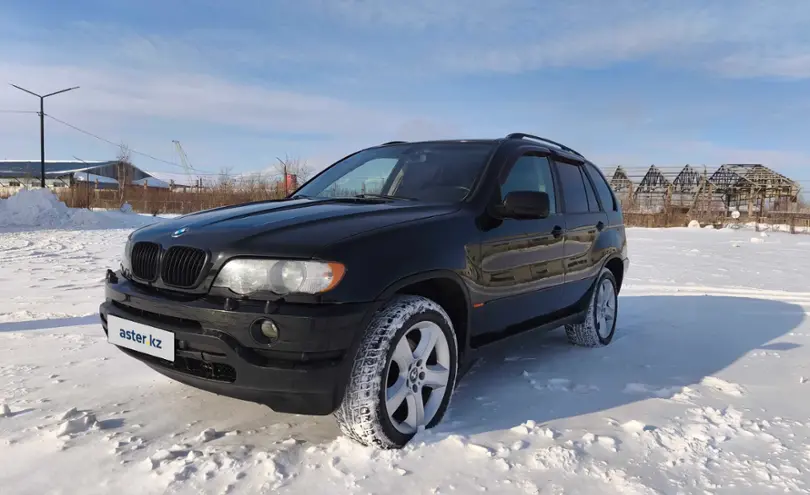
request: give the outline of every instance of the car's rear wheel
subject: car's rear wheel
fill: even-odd
[[[611,341],[615,332],[618,312],[618,299],[616,279],[610,269],[603,269],[596,281],[584,322],[566,325],[565,329],[568,340],[573,344],[588,347],[596,347],[608,345]]]
[[[402,295],[395,298],[378,311],[367,328],[353,365],[344,398],[335,416],[343,434],[364,445],[389,449],[404,447],[421,428],[431,428],[439,423],[448,407],[454,390],[457,372],[458,350],[452,322],[442,307],[432,300],[420,296]]]

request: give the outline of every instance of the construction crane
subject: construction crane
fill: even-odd
[[[173,140],[175,147],[180,158],[181,164],[189,180],[188,185],[193,188],[196,186],[200,186],[200,184],[197,184],[193,173],[194,171],[193,167],[189,164],[188,158],[181,144],[178,140]]]

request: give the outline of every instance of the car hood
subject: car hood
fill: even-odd
[[[167,248],[173,245],[201,247],[212,252],[294,256],[307,257],[316,255],[318,250],[346,238],[378,228],[448,213],[457,209],[457,205],[440,205],[414,201],[363,201],[330,199],[295,199],[263,202],[224,207],[195,213],[156,223],[133,233],[133,241],[147,240],[159,243]]]

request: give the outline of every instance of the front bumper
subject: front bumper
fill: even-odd
[[[353,360],[353,353],[373,310],[373,304],[292,305],[249,301],[231,302],[226,310],[224,302],[205,298],[182,298],[178,295],[164,295],[135,284],[116,273],[108,275],[105,287],[105,300],[100,307],[100,317],[106,335],[108,315],[112,315],[175,333],[175,362],[155,357],[123,347],[117,347],[123,352],[143,362],[162,374],[188,385],[222,395],[262,403],[279,412],[318,415],[330,414],[340,403]],[[270,318],[279,328],[279,340],[269,345],[259,343],[251,336],[250,327],[257,319]]]

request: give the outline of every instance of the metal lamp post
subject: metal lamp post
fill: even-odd
[[[45,179],[45,149],[44,126],[44,99],[48,97],[52,96],[79,88],[78,86],[64,89],[44,95],[40,95],[31,91],[11,83],[13,87],[37,97],[40,99],[40,109],[39,114],[40,118],[41,164],[41,187],[46,188]]]

